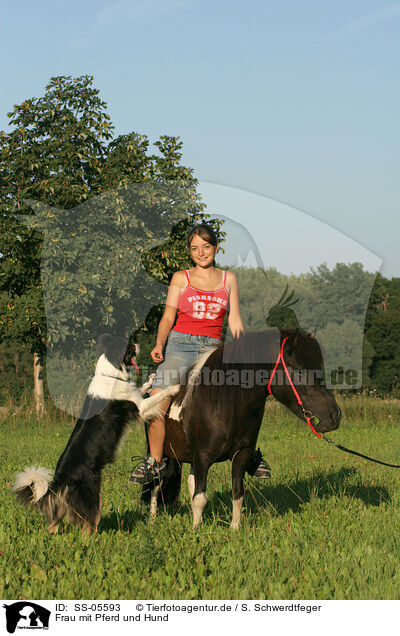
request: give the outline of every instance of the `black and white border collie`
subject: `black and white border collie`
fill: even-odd
[[[166,397],[176,394],[180,387],[170,387],[149,398],[143,398],[142,392],[129,382],[129,373],[127,369],[136,350],[135,345],[127,345],[126,339],[113,337],[104,333],[99,339],[99,356],[94,376],[91,380],[81,413],[65,449],[58,461],[54,476],[45,468],[32,466],[17,475],[13,490],[24,504],[34,504],[44,513],[49,522],[48,530],[52,533],[56,533],[63,518],[90,533],[97,530],[101,512],[101,472],[105,465],[113,462],[119,445],[132,420],[146,421],[160,414],[160,404]]]

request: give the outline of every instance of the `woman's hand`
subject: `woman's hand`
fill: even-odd
[[[163,348],[161,344],[156,344],[150,355],[151,355],[152,360],[156,363],[160,363],[164,358],[163,353]]]
[[[153,361],[158,364],[164,360],[163,349],[165,343],[174,323],[178,306],[174,306],[167,304],[160,322],[157,334],[156,345],[150,354]],[[171,282],[169,294],[169,297],[177,293],[175,287]]]
[[[229,321],[229,327],[233,337],[235,338],[239,338],[244,332],[244,328],[241,320],[237,320],[233,320]]]

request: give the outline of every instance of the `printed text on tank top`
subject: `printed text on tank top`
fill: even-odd
[[[198,288],[191,284],[188,271],[184,270],[187,278],[187,285],[182,293],[183,293],[190,289],[201,293],[195,293],[187,297],[188,301],[192,303],[193,309],[192,314],[194,319],[204,319],[213,320],[217,319],[222,310],[225,314],[228,302],[228,298],[222,298],[216,294],[224,290],[227,295],[226,284],[226,269],[223,273],[222,282],[222,287],[211,291]]]

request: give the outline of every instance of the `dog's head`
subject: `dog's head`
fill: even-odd
[[[130,342],[127,338],[119,337],[114,337],[109,334],[103,334],[98,337],[97,351],[99,357],[102,353],[110,363],[116,368],[120,369],[122,365],[126,366],[131,366],[133,359],[138,352],[137,349],[138,345]]]

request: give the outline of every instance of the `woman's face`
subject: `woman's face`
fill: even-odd
[[[190,250],[191,256],[194,262],[201,267],[207,267],[212,265],[215,255],[217,248],[198,235],[194,235],[191,241],[190,246]]]

